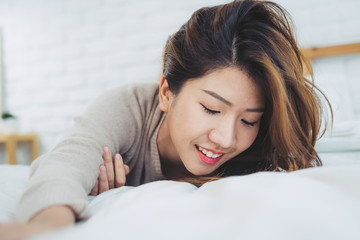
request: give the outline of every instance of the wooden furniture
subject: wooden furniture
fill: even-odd
[[[304,56],[309,63],[311,65],[308,67],[311,67],[312,61],[318,58],[337,56],[344,55],[360,53],[360,43],[352,43],[350,44],[334,45],[332,46],[318,47],[303,49],[301,50]],[[305,68],[305,75],[309,74],[309,70]]]
[[[21,142],[26,142],[30,143],[30,155],[31,157],[30,162],[37,158],[39,154],[39,143],[38,138],[36,134],[12,134],[4,135],[0,134],[0,143],[5,144],[5,148],[8,158],[8,164],[15,165],[17,162],[16,158],[17,144]]]

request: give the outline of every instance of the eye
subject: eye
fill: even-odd
[[[241,119],[241,121],[245,124],[251,126],[253,126],[257,123],[255,122],[249,122],[244,119]]]
[[[204,109],[205,112],[209,114],[213,114],[212,115],[220,113],[220,111],[212,110],[206,107],[202,104],[200,103]]]

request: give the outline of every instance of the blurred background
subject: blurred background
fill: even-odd
[[[217,0],[81,0],[0,0],[0,21],[1,37],[0,44],[1,84],[0,101],[1,111],[6,111],[17,118],[13,131],[19,134],[35,133],[38,137],[40,154],[50,151],[72,125],[72,119],[79,114],[101,93],[110,88],[137,81],[157,81],[160,75],[162,51],[167,38],[173,33],[199,8],[229,2]],[[297,37],[301,47],[306,48],[360,42],[360,0],[275,0],[289,11],[295,22]],[[360,54],[320,59],[314,62],[315,80],[329,96],[335,111],[335,121],[340,122],[360,118]],[[29,164],[29,147],[27,142],[19,144],[17,151],[17,161],[21,164]],[[0,144],[0,163],[6,163],[6,150],[4,144]]]

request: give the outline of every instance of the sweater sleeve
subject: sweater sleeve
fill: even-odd
[[[126,87],[118,88],[108,91],[100,96],[81,116],[75,118],[75,122],[73,127],[70,131],[56,146],[51,152],[43,155],[33,162],[31,167],[29,184],[21,199],[16,212],[15,217],[16,221],[26,222],[34,215],[41,210],[54,205],[66,205],[71,207],[75,212],[77,219],[83,219],[89,217],[87,196],[93,187],[98,176],[99,165],[103,163],[102,156],[102,148],[107,145],[113,152],[119,152],[124,155],[132,146],[135,137],[141,130],[143,116],[138,97],[132,87],[128,86]]]

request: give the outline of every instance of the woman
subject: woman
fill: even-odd
[[[135,186],[148,182],[163,179],[188,181],[200,185],[204,182],[227,176],[244,174],[259,171],[289,171],[322,165],[314,148],[321,122],[321,99],[314,84],[303,77],[303,58],[295,40],[287,14],[282,8],[271,2],[244,0],[198,10],[192,16],[189,21],[170,37],[166,44],[163,59],[163,76],[159,84],[140,84],[111,90],[100,97],[81,117],[77,118],[73,129],[52,151],[36,160],[32,166],[30,185],[22,197],[17,213],[17,220],[28,223],[9,224],[6,230],[22,228],[29,235],[74,223],[78,219],[87,218],[87,194],[95,195],[111,188],[126,184]],[[113,164],[111,150],[116,153]]]

